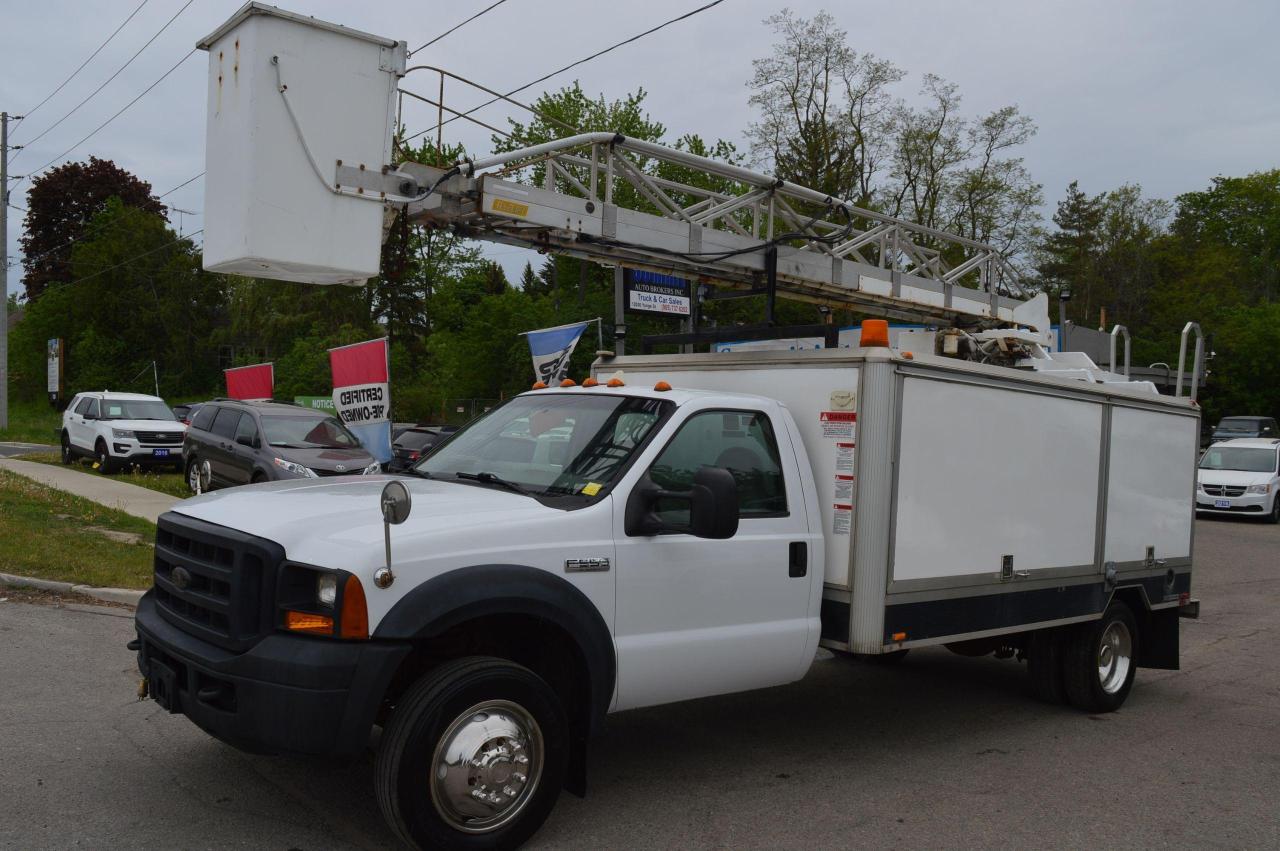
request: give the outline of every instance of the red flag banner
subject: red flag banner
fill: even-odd
[[[384,464],[392,458],[389,413],[389,375],[387,338],[330,349],[329,354],[333,379],[333,399],[337,416],[357,437],[368,451]]]
[[[250,401],[270,400],[273,396],[274,380],[273,363],[260,364],[224,370],[228,398]]]

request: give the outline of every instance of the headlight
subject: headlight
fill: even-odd
[[[333,608],[337,594],[337,575],[330,573],[321,573],[317,575],[316,590],[316,598],[320,605],[326,608]]]
[[[112,432],[114,439],[135,439],[135,432],[131,430],[114,429],[113,427]]]
[[[1253,494],[1266,494],[1270,492],[1271,488],[1271,484],[1262,484],[1260,485],[1249,485],[1246,489],[1246,493]]]
[[[381,464],[375,461],[361,471],[361,475],[371,475],[381,473]]]
[[[274,457],[273,463],[285,470],[300,476],[311,478],[317,478],[316,474],[309,468],[303,465],[277,457]]]

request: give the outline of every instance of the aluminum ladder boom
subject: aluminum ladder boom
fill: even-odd
[[[776,287],[777,295],[835,307],[850,307],[910,321],[976,328],[1028,328],[1047,343],[1050,329],[1046,296],[1029,297],[1018,284],[1016,272],[995,247],[884,215],[768,175],[619,134],[594,131],[439,169],[416,163],[403,163],[398,170],[426,189],[406,206],[411,221],[447,228],[471,238],[568,255],[607,265],[624,266],[692,278],[697,282],[762,293]],[[516,178],[532,169],[541,169],[540,186]]]

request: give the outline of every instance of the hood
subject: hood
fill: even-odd
[[[187,427],[184,423],[174,420],[153,420],[112,419],[99,421],[110,427],[123,430],[135,430],[174,433],[185,433]]]
[[[1245,486],[1253,484],[1265,484],[1277,475],[1273,472],[1253,472],[1230,470],[1197,469],[1197,481],[1202,484]]]
[[[393,542],[427,537],[443,543],[442,537],[473,542],[492,538],[496,530],[545,521],[564,512],[546,507],[533,498],[486,486],[371,474],[322,480],[304,479],[280,481],[219,490],[180,502],[173,510],[185,515],[281,543],[289,558],[306,563],[354,569],[357,565],[382,563],[384,551],[384,537],[380,501],[381,490],[393,477],[403,482],[410,492],[412,506],[409,520],[393,529]]]
[[[292,461],[314,469],[329,471],[358,473],[376,460],[367,450],[359,447],[351,448],[303,448],[265,447],[266,450],[286,460]],[[339,465],[346,469],[338,470]]]

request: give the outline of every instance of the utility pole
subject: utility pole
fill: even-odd
[[[8,329],[9,325],[7,280],[8,274],[7,232],[9,201],[8,178],[8,125],[10,117],[7,112],[0,112],[0,305],[4,305],[0,312],[0,430],[8,429]]]

